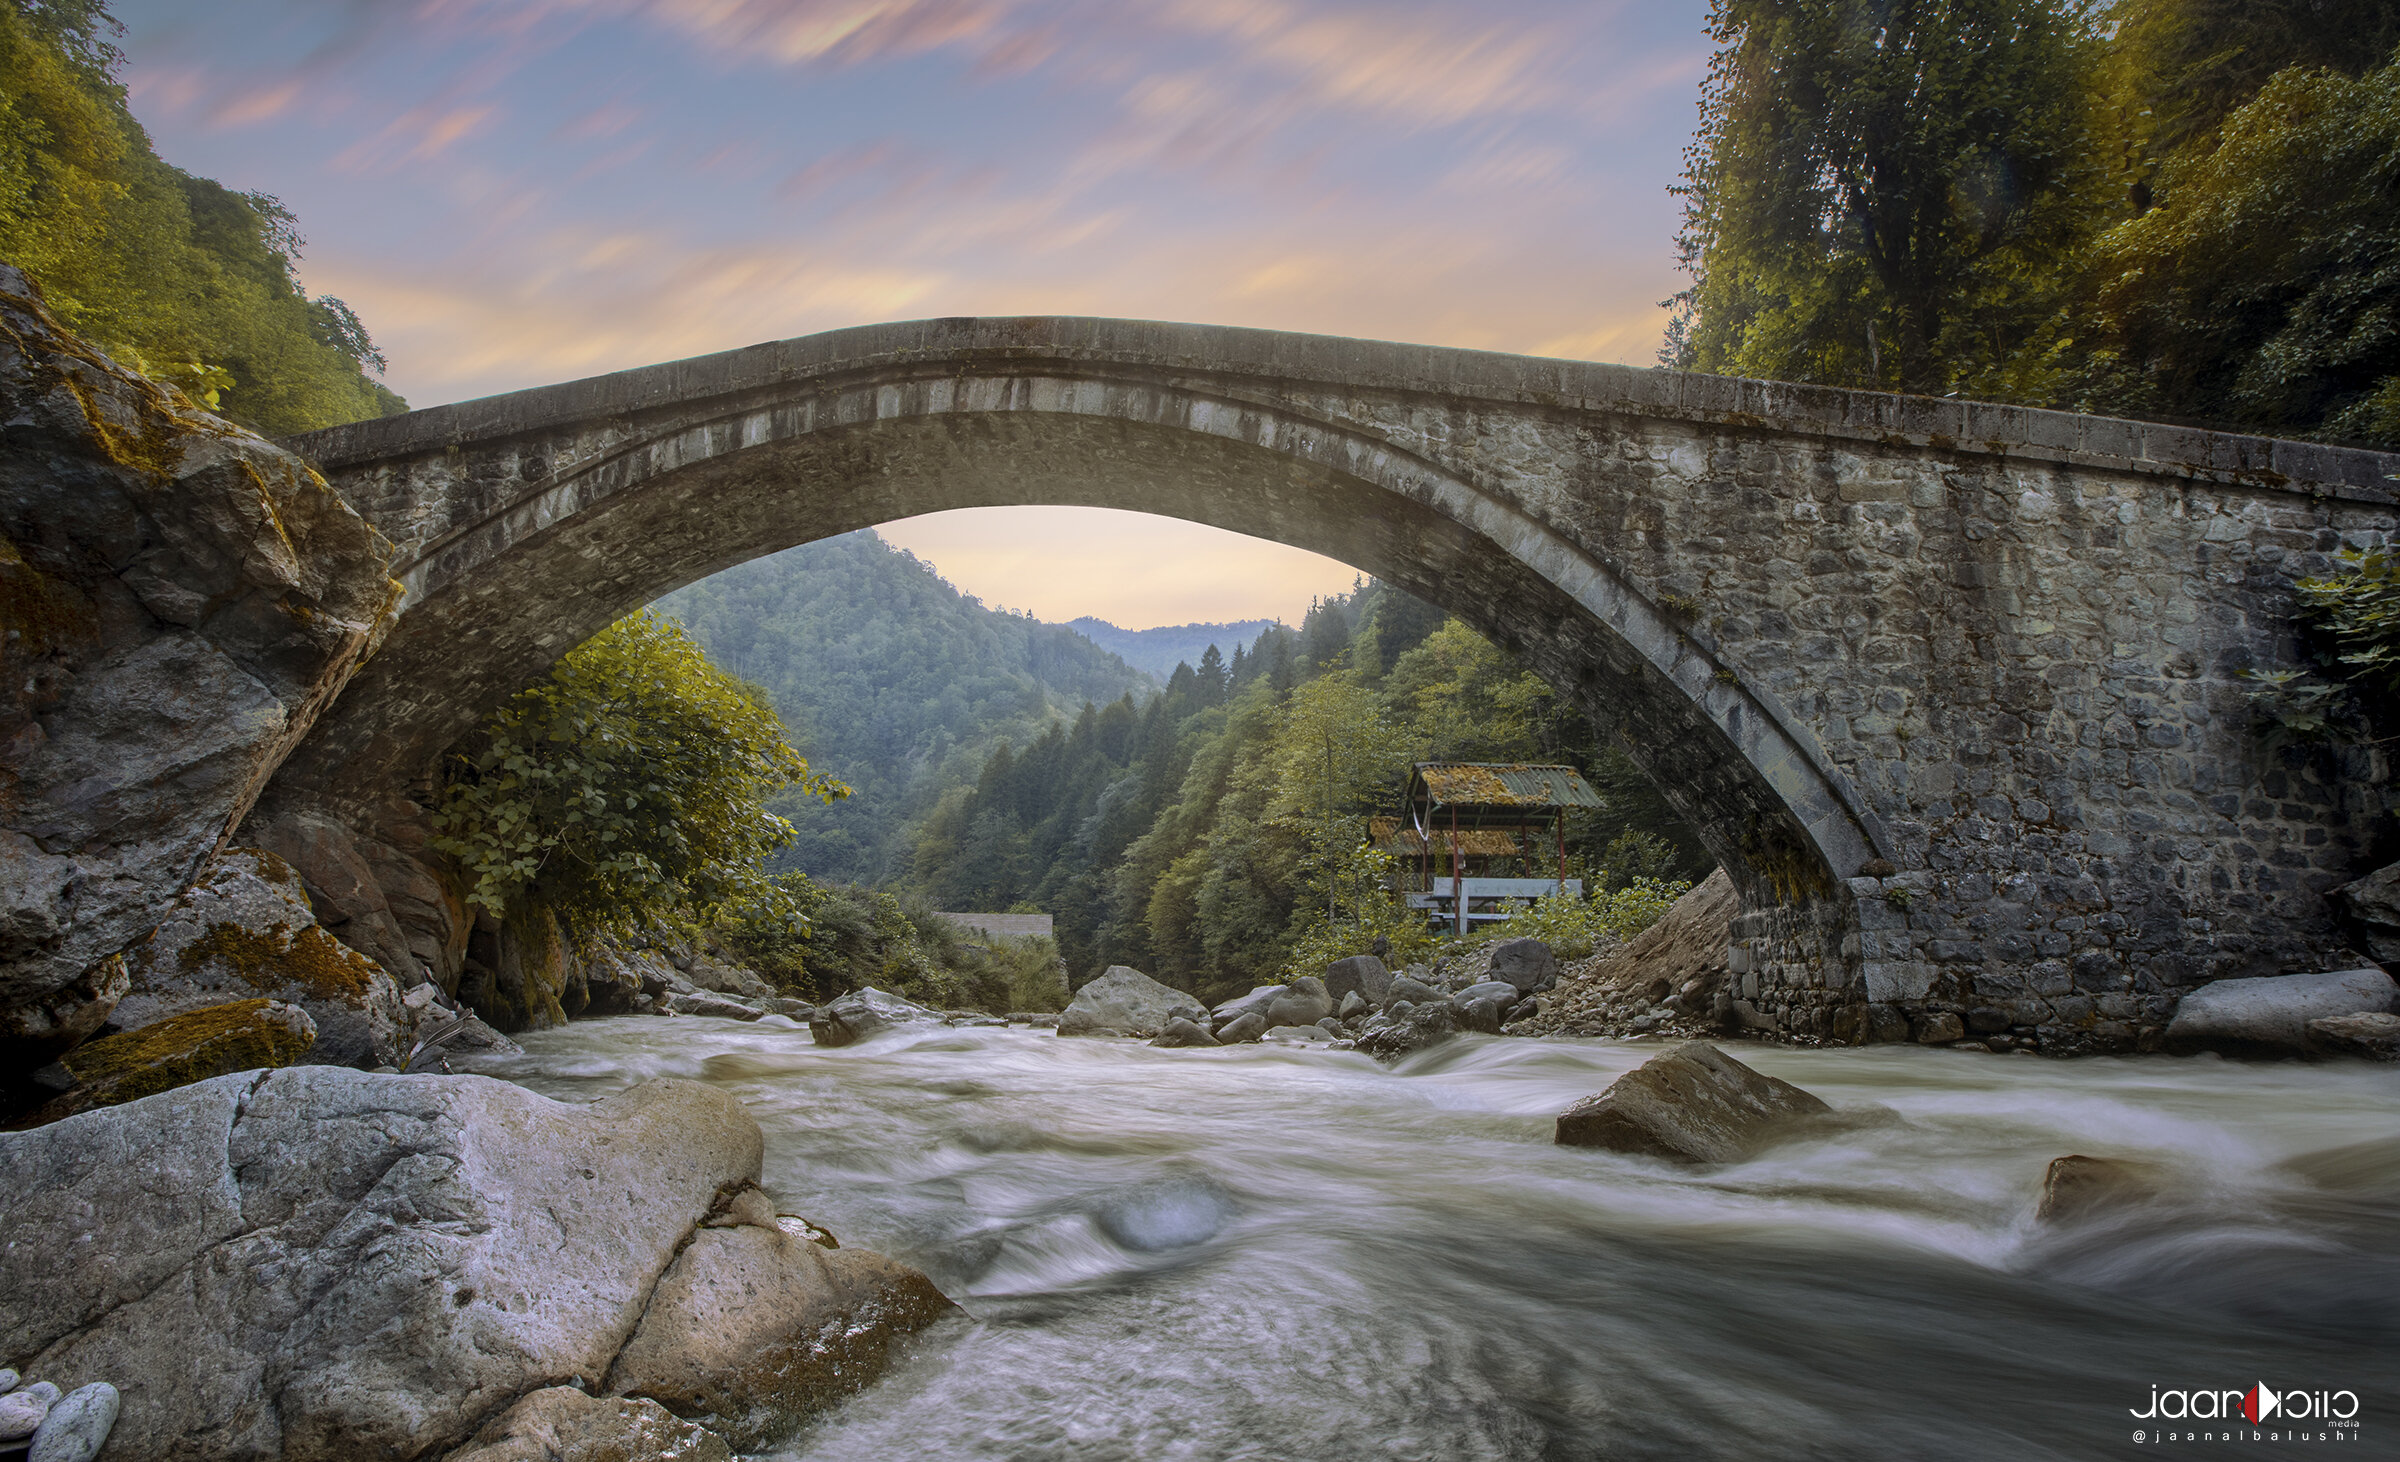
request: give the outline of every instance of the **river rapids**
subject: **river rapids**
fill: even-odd
[[[2112,1458],[2167,1423],[2136,1418],[2156,1388],[2350,1389],[2364,1405],[2349,1456],[2400,1456],[2400,1069],[2152,1057],[2063,1061],[1895,1047],[1813,1051],[1734,1044],[1740,1059],[1825,1097],[1846,1120],[1749,1162],[1713,1170],[1551,1145],[1552,1117],[1666,1047],[1656,1043],[1460,1037],[1389,1068],[1356,1054],[1255,1045],[1197,1052],[1015,1029],[930,1029],[820,1050],[803,1030],[627,1016],[530,1035],[524,1054],[471,1065],[563,1100],[593,1100],[655,1075],[700,1078],[743,1099],[767,1133],[765,1182],[787,1210],[924,1269],[969,1315],[930,1332],[880,1381],[765,1455],[783,1462],[1074,1458],[1078,1462],[1749,1458]],[[2070,1152],[2149,1159],[2172,1170],[2174,1196],[2155,1207],[2074,1228],[2039,1226],[2033,1212],[2047,1162]]]

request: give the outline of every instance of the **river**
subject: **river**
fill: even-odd
[[[625,1017],[530,1035],[525,1054],[472,1065],[565,1100],[592,1100],[654,1075],[697,1077],[738,1095],[766,1129],[766,1186],[840,1238],[923,1266],[971,1317],[933,1331],[878,1385],[811,1423],[773,1459],[1127,1459],[1394,1459],[2115,1457],[2184,1423],[2135,1418],[2154,1389],[2351,1390],[2364,1406],[2350,1456],[2400,1456],[2400,1069],[2153,1057],[2062,1061],[1902,1047],[1809,1051],[1734,1044],[1741,1059],[1821,1095],[1848,1118],[1834,1129],[1730,1168],[1702,1169],[1551,1145],[1552,1116],[1665,1047],[1657,1044],[1461,1037],[1389,1069],[1356,1054],[1256,1046],[1190,1052],[1015,1029],[939,1029],[821,1050],[803,1033],[711,1020]],[[2176,1197],[2138,1216],[2057,1231],[2032,1219],[2045,1164],[2069,1152],[2153,1159],[2174,1172]]]

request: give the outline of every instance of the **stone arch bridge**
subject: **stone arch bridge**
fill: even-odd
[[[397,546],[404,607],[391,634],[280,772],[260,815],[386,810],[480,716],[609,621],[690,580],[802,542],[938,509],[1001,504],[1087,504],[1181,517],[1326,553],[1437,603],[1507,646],[1613,729],[1734,877],[1746,910],[1728,934],[1745,1022],[1826,1039],[1892,1038],[1929,1013],[1957,1012],[2075,1049],[2134,1045],[2193,982],[2312,964],[2340,951],[2324,894],[2352,874],[2375,827],[2324,757],[2264,753],[2238,672],[2293,661],[2289,582],[2393,527],[2400,457],[2009,407],[1273,332],[1095,319],[939,319],[840,331],[322,431],[289,442]]]

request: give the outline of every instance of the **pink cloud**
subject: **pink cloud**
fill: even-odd
[[[335,156],[332,166],[341,171],[368,172],[437,159],[457,143],[481,130],[497,113],[497,107],[488,104],[420,106],[404,112],[371,137],[350,146]]]
[[[553,134],[563,140],[576,141],[599,141],[613,138],[640,120],[643,114],[640,110],[617,102],[610,102],[593,109],[562,124]]]

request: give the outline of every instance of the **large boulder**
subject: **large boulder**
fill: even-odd
[[[443,1462],[731,1462],[731,1451],[722,1437],[698,1424],[675,1416],[653,1400],[594,1396],[570,1385],[535,1390],[478,1431],[468,1449],[451,1453]]]
[[[566,1105],[485,1077],[377,1076],[321,1066],[228,1076],[0,1139],[0,1190],[11,1195],[0,1263],[0,1353],[67,1387],[106,1378],[125,1392],[111,1454],[133,1457],[428,1458],[463,1443],[530,1392],[608,1378],[636,1336],[674,1331],[686,1294],[716,1294],[720,1321],[738,1308],[718,1281],[664,1287],[671,1271],[702,1277],[711,1264],[682,1262],[721,1225],[779,1224],[756,1188],[764,1142],[757,1124],[728,1093],[695,1082],[653,1081],[589,1106]],[[890,1333],[889,1315],[927,1306],[921,1275],[872,1260],[817,1285],[824,1268],[778,1243],[771,1257],[795,1267],[808,1301],[763,1257],[741,1271],[760,1291],[740,1314],[751,1341],[773,1333],[779,1303],[787,1335],[839,1313],[840,1327]],[[759,1394],[732,1374],[703,1378],[729,1395]],[[863,1380],[875,1357],[854,1349],[845,1374]]]
[[[277,818],[255,818],[243,828],[245,841],[281,860],[298,876],[316,923],[335,938],[384,967],[404,988],[425,981],[455,986],[456,968],[437,955],[430,959],[420,955],[394,911],[394,897],[383,888],[384,873],[366,856],[374,841],[363,838],[346,822],[317,809],[302,809]]]
[[[1253,987],[1248,993],[1220,1003],[1212,1010],[1209,1023],[1220,1029],[1246,1015],[1256,1013],[1263,1016],[1267,1006],[1283,989],[1283,985],[1261,985]]]
[[[2400,863],[2394,863],[2332,891],[2332,900],[2347,920],[2367,955],[2386,966],[2400,960]]]
[[[436,834],[427,809],[401,795],[367,796],[335,813],[322,809],[297,790],[271,783],[256,813],[242,825],[244,841],[281,857],[300,873],[321,926],[384,966],[405,987],[426,979],[453,996],[458,992],[474,922],[465,881],[455,863],[432,846]]]
[[[1271,1026],[1310,1026],[1334,1013],[1335,1003],[1324,981],[1316,976],[1303,976],[1292,981],[1270,999],[1261,1011]]]
[[[1216,1043],[1226,1045],[1245,1043],[1260,1040],[1269,1028],[1266,1016],[1253,1008],[1224,1023],[1213,1033]]]
[[[1437,1043],[1458,1032],[1462,1025],[1458,1010],[1445,999],[1438,997],[1421,1004],[1412,1004],[1403,1013],[1396,1002],[1391,1013],[1362,1029],[1355,1048],[1381,1060],[1390,1061]]]
[[[770,982],[753,970],[702,949],[688,951],[681,963],[682,972],[696,986],[703,990],[754,1001],[774,1000],[780,994]]]
[[[675,1014],[731,1019],[745,1022],[758,1020],[767,1013],[761,1006],[720,994],[695,992],[690,994],[671,994],[660,1002],[663,1008]]]
[[[1058,1022],[1057,1033],[1062,1036],[1119,1035],[1146,1038],[1158,1035],[1170,1021],[1180,1018],[1201,1022],[1209,1019],[1208,1009],[1188,993],[1169,987],[1128,966],[1112,966],[1077,992]]]
[[[1476,982],[1450,996],[1452,1004],[1463,1011],[1468,1005],[1479,1002],[1499,1002],[1503,1007],[1514,1004],[1523,997],[1520,988],[1508,981],[1495,979]]]
[[[1547,989],[1556,984],[1560,971],[1559,963],[1548,944],[1535,938],[1513,938],[1497,942],[1491,949],[1488,969],[1491,979],[1508,981],[1523,995]]]
[[[777,1438],[798,1417],[819,1408],[881,1371],[894,1341],[956,1311],[922,1274],[869,1251],[830,1249],[814,1241],[805,1220],[777,1218],[770,1206],[753,1198],[698,1232],[657,1286],[642,1324],[607,1373],[609,1391],[656,1400],[678,1415],[700,1419],[739,1450],[749,1451]]]
[[[1381,1007],[1387,1011],[1404,1002],[1414,1005],[1448,1002],[1448,991],[1404,973],[1392,979],[1380,1003]]]
[[[1178,1017],[1167,1024],[1151,1044],[1164,1048],[1212,1047],[1220,1043],[1204,1025],[1190,1019]]]
[[[0,625],[0,900],[0,1069],[51,1061],[107,1020],[113,980],[94,970],[147,933],[252,806],[261,786],[395,619],[400,592],[387,573],[392,548],[301,460],[120,365],[62,328],[22,272],[0,265]]]
[[[2356,1056],[2379,1061],[2400,1061],[2400,1014],[2362,1012],[2348,1015],[2320,1017],[2309,1022],[2306,1031],[2311,1048],[2324,1054]]]
[[[0,1140],[0,1186],[13,1195],[0,1278],[0,1352],[63,1384],[109,1379],[125,1392],[115,1447],[127,1456],[414,1457],[467,1440],[480,1420],[529,1390],[604,1374],[640,1320],[656,1282],[723,1189],[756,1179],[763,1144],[757,1126],[728,1094],[693,1082],[654,1082],[588,1107],[572,1107],[484,1077],[376,1076],[317,1066],[224,1077]],[[75,1265],[25,1262],[24,1255],[72,1253]]]
[[[815,1011],[809,1023],[816,1045],[831,1047],[846,1046],[891,1029],[918,1022],[939,1021],[942,1014],[871,986],[847,993]]]
[[[375,962],[338,941],[317,924],[301,878],[274,854],[235,848],[218,858],[194,885],[175,900],[164,921],[129,957],[130,986],[112,1016],[119,1027],[141,1028],[177,1015],[248,998],[266,997],[307,1010],[317,1032],[308,1062],[368,1067],[399,1064],[409,1020],[397,982]]]
[[[2044,1223],[2067,1223],[2100,1216],[2151,1201],[2164,1190],[2164,1174],[2153,1164],[2075,1154],[2054,1159],[2047,1167],[2035,1217]]]
[[[188,1011],[142,1028],[86,1043],[64,1057],[61,1063],[77,1085],[33,1114],[33,1124],[59,1120],[78,1112],[121,1104],[233,1072],[285,1067],[304,1059],[316,1039],[316,1027],[305,1010],[282,1002],[261,998]]]
[[[1604,1092],[1582,1100],[1557,1119],[1555,1141],[1561,1145],[1602,1147],[1615,1151],[1715,1163],[1739,1161],[1753,1154],[1794,1122],[1831,1111],[1824,1101],[1793,1085],[1755,1071],[1703,1042],[1692,1042],[1651,1060],[1620,1078]]]
[[[1380,1003],[1391,983],[1392,975],[1382,960],[1373,955],[1356,955],[1329,963],[1322,978],[1325,990],[1338,1009],[1348,994],[1356,993],[1369,1005]]]
[[[2166,1048],[2178,1052],[2214,1050],[2237,1055],[2293,1055],[2309,1050],[2308,1023],[2323,1017],[2391,1011],[2400,989],[2382,969],[2366,969],[2222,980],[2198,988],[2183,996],[2165,1033]]]
[[[674,973],[663,957],[650,950],[628,949],[606,939],[596,941],[570,972],[570,990],[581,989],[582,1014],[597,1016],[650,1011],[656,995],[665,993],[664,975]]]
[[[496,1029],[510,1034],[565,1025],[570,1013],[564,1006],[580,966],[572,957],[556,914],[540,902],[525,900],[512,906],[506,919],[496,918],[479,908],[470,931],[457,992],[459,998]]]

